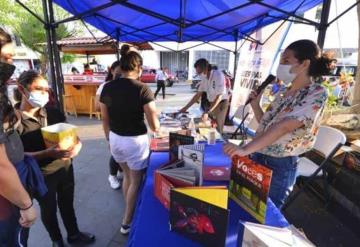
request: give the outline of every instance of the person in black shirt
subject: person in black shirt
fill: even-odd
[[[37,198],[40,205],[42,221],[49,234],[54,246],[64,246],[62,237],[57,218],[57,206],[59,207],[61,216],[68,234],[68,243],[91,243],[95,241],[95,236],[89,233],[79,231],[73,204],[74,198],[74,173],[71,159],[77,155],[82,147],[80,141],[68,150],[62,150],[57,146],[46,148],[41,132],[41,128],[50,125],[66,121],[65,116],[57,108],[45,108],[49,98],[49,92],[48,82],[35,71],[30,70],[22,73],[18,80],[18,86],[17,97],[21,96],[21,101],[18,107],[21,118],[21,123],[17,129],[20,135],[26,153],[33,156],[38,162],[42,172],[45,178],[45,182],[48,188],[48,192],[43,198]]]
[[[158,131],[160,124],[156,112],[156,108],[153,95],[151,91],[146,84],[138,81],[142,71],[142,58],[137,52],[131,51],[121,57],[120,64],[122,73],[122,77],[107,83],[104,87],[100,97],[100,105],[105,135],[110,144],[110,150],[112,155],[116,161],[122,167],[124,174],[123,184],[122,187],[125,200],[125,212],[120,231],[123,235],[129,233],[137,194],[147,162],[149,151],[149,141],[147,133],[147,129],[144,119],[144,112],[149,126],[152,131]]]

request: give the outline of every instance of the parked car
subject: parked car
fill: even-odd
[[[201,77],[200,76],[196,74],[196,75],[193,76],[191,85],[191,89],[195,89],[197,90],[199,86],[201,81]]]
[[[140,82],[141,81],[145,83],[155,83],[156,69],[150,68],[144,68],[142,74],[140,78]],[[166,86],[170,87],[174,84],[173,83],[178,81],[177,77],[171,73],[167,72],[169,78],[167,81],[167,82]]]

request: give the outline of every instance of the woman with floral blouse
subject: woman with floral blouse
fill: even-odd
[[[298,156],[311,149],[313,146],[327,98],[326,89],[319,84],[315,83],[315,79],[320,76],[329,73],[331,60],[322,55],[319,47],[313,41],[307,40],[299,40],[289,45],[282,54],[279,66],[277,70],[277,78],[283,81],[288,86],[282,89],[275,95],[275,99],[265,112],[262,111],[260,104],[261,93],[252,92],[250,96],[251,100],[251,106],[259,125],[254,138],[249,144],[240,147],[229,143],[224,145],[224,152],[230,156],[236,155],[243,156],[250,155],[251,159],[271,169],[273,173],[269,195],[277,207],[281,208],[290,192],[295,182]]]

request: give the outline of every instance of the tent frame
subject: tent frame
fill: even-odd
[[[277,29],[263,42],[256,40],[246,33],[242,33],[238,31],[237,27],[251,20],[233,25],[221,30],[203,23],[205,22],[240,9],[253,5],[259,5],[270,9],[282,14],[286,15],[286,17],[279,17],[279,20],[296,22],[314,26],[319,30],[318,38],[317,42],[321,48],[323,48],[327,29],[330,25],[340,18],[360,3],[359,0],[329,22],[329,16],[331,0],[323,0],[323,8],[321,14],[321,19],[319,23],[303,17],[296,14],[297,9],[306,1],[303,0],[298,7],[292,12],[286,11],[265,3],[261,0],[252,0],[232,8],[208,17],[194,21],[186,18],[186,0],[180,0],[180,18],[174,19],[157,12],[146,9],[138,5],[128,2],[128,0],[111,0],[109,3],[103,4],[83,12],[61,20],[54,20],[53,4],[53,0],[42,0],[44,16],[43,19],[30,9],[20,0],[14,0],[21,6],[41,22],[46,30],[47,44],[47,48],[49,56],[50,70],[50,76],[52,83],[52,87],[59,104],[60,109],[63,109],[63,77],[61,69],[60,55],[56,43],[56,29],[58,25],[77,20],[80,20],[92,34],[86,25],[84,20],[88,17],[92,16],[98,18],[102,18],[134,30],[129,32],[117,28],[115,36],[118,42],[120,41],[122,36],[129,35],[142,39],[137,33],[142,32],[154,36],[154,39],[143,39],[143,41],[152,42],[171,51],[180,52],[205,44],[211,45],[221,49],[227,50],[233,53],[235,57],[234,66],[234,76],[236,76],[236,70],[238,61],[239,50],[244,43],[239,47],[239,40],[255,42],[262,45],[274,35]],[[174,50],[160,44],[156,43],[159,39],[181,43],[184,41],[184,30],[195,25],[199,25],[214,31],[205,35],[196,37],[186,36],[193,41],[209,38],[218,33],[221,34],[215,40],[227,35],[232,35],[234,38],[235,46],[235,50],[230,50],[212,43],[209,41],[204,41],[200,44],[181,50]],[[104,16],[95,12],[103,10],[111,7],[115,5],[120,5],[143,14],[153,17],[163,22],[139,29],[135,27]],[[167,37],[173,33],[166,35],[160,35],[153,33],[147,30],[160,25],[171,24],[178,27],[178,31],[176,31],[177,39],[175,40]],[[264,17],[275,17],[265,13]],[[118,60],[120,56],[118,52],[117,56]]]

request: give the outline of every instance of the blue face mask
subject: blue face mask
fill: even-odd
[[[47,104],[49,100],[49,95],[47,94],[43,94],[42,92],[36,91],[34,91],[29,93],[28,101],[32,107],[38,107],[42,108],[43,107]]]

